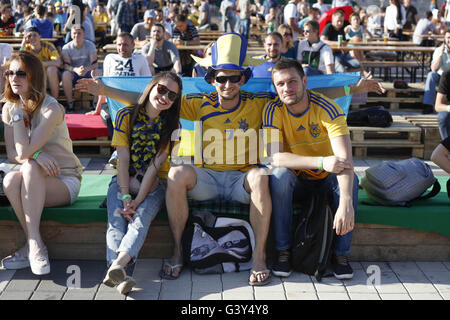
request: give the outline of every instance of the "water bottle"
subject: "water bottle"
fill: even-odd
[[[341,47],[343,42],[343,36],[342,35],[338,35],[338,46]]]

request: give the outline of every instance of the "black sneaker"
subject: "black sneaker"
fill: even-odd
[[[277,262],[273,265],[272,266],[272,272],[275,276],[284,277],[289,277],[292,272],[291,266],[290,263],[290,254],[289,250],[282,250],[278,252],[278,258]]]
[[[353,270],[350,265],[348,260],[348,256],[334,256],[333,263],[333,274],[337,279],[342,280],[351,279],[353,276]]]

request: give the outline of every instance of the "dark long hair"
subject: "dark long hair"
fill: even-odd
[[[140,97],[137,105],[133,109],[130,116],[130,137],[129,135],[130,147],[132,142],[131,136],[133,128],[136,122],[137,117],[141,109],[145,107],[148,101],[151,90],[158,84],[161,79],[169,78],[177,83],[179,88],[179,93],[177,97],[170,108],[159,113],[159,115],[162,122],[162,130],[160,136],[160,140],[158,144],[158,152],[164,150],[169,144],[169,156],[172,152],[173,144],[172,138],[171,140],[172,133],[180,127],[180,123],[179,122],[182,92],[182,81],[175,73],[166,71],[168,72],[162,72],[155,75],[146,87]]]
[[[397,23],[400,24],[401,24],[402,19],[402,15],[401,6],[400,0],[393,0],[394,4],[397,8]]]

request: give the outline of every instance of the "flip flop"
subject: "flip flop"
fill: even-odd
[[[170,263],[166,262],[165,261],[163,268],[160,270],[159,275],[161,278],[169,280],[174,280],[178,279],[182,271],[183,265],[184,264],[179,264],[171,265]],[[180,270],[177,277],[173,276],[173,273],[176,268],[180,268]],[[164,267],[168,267],[171,269],[169,274],[166,274],[164,271]]]
[[[268,269],[264,269],[266,270],[254,271],[256,270],[251,270],[251,275],[253,275],[256,280],[258,277],[258,275],[264,274],[268,274],[268,275],[265,280],[261,281],[253,281],[253,282],[249,280],[249,285],[254,286],[263,286],[271,282],[271,271]]]

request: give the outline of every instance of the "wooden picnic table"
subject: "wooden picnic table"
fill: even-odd
[[[19,37],[0,37],[0,43],[7,43],[11,44],[16,43],[21,43],[23,40],[23,36]],[[63,37],[53,37],[51,38],[41,38],[41,40],[49,42],[53,42]]]
[[[365,42],[357,42],[349,43],[345,44],[348,46],[350,45],[365,46],[413,46],[417,45],[414,42],[410,41],[398,41],[390,40],[386,42],[381,39],[377,39],[375,40],[369,40]]]
[[[432,53],[436,50],[434,47],[412,46],[384,45],[374,45],[370,44],[366,45],[351,46],[347,45],[339,46],[337,44],[333,44],[330,46],[333,51],[340,51],[338,50],[347,51],[355,50],[360,51],[383,51],[402,52],[425,53],[423,54]]]
[[[177,49],[180,51],[185,50],[203,50],[206,45],[201,44],[199,45],[186,45],[188,46],[182,45],[177,45]],[[103,45],[103,50],[107,51],[108,52],[116,52],[116,44],[108,44],[104,46]],[[142,49],[143,46],[140,47],[136,46],[136,49]]]

